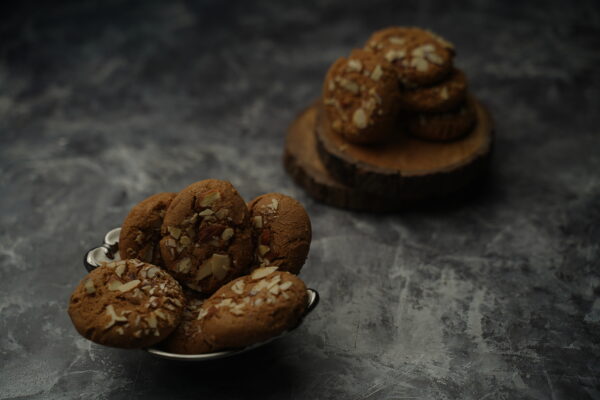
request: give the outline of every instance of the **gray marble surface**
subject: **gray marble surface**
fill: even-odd
[[[68,3],[56,4],[24,2],[1,6],[0,53],[0,399],[149,399],[168,398],[239,399],[600,399],[600,117],[600,8],[597,2],[391,1],[331,1],[299,2],[204,1]],[[176,191],[194,181],[210,177],[230,180],[246,199],[272,190],[292,195],[305,204],[313,221],[314,241],[302,278],[321,293],[322,303],[296,333],[266,347],[235,359],[203,364],[177,363],[156,359],[143,352],[104,348],[82,339],[72,327],[66,311],[69,294],[85,272],[81,263],[84,251],[100,242],[106,230],[118,226],[132,205],[157,191]],[[457,64],[468,73],[473,91],[490,107],[497,123],[497,144],[492,175],[479,195],[462,205],[445,211],[373,215],[347,212],[316,203],[291,181],[280,166],[285,129],[296,113],[317,96],[328,64],[363,43],[371,31],[390,25],[418,25],[433,29],[457,44]]]

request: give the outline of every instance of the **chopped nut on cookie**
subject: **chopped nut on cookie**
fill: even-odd
[[[211,294],[222,285],[246,272],[253,258],[253,251],[249,213],[242,198],[229,182],[210,179],[194,183],[181,191],[173,200],[166,212],[162,228],[163,237],[160,243],[161,253],[167,270],[184,285],[203,294]]]
[[[167,351],[184,354],[197,354],[228,349],[245,347],[268,339],[296,326],[305,312],[308,302],[306,285],[295,275],[281,271],[277,271],[277,267],[258,268],[250,275],[241,277],[223,286],[208,299],[203,301],[188,299],[188,307],[185,312],[183,321],[173,335],[165,341],[164,346]]]
[[[253,267],[276,266],[280,270],[298,274],[304,263],[309,251],[311,239],[311,223],[309,217],[301,203],[291,197],[277,193],[270,193],[259,196],[251,201],[248,205],[253,223],[252,232],[256,247],[255,256]]]
[[[158,193],[144,200],[133,207],[127,216],[122,226],[119,239],[119,251],[121,259],[137,259],[157,265],[162,265],[163,263],[159,246],[159,242],[161,238],[161,228],[165,212],[173,199],[177,193]]]
[[[409,88],[424,85],[430,85],[443,80],[452,69],[454,53],[454,47],[450,42],[429,31],[414,27],[391,27],[373,33],[367,42],[365,49],[382,56],[395,67],[399,79],[403,86]]]
[[[181,285],[166,272],[157,266],[133,259],[105,264],[97,268],[84,277],[72,294],[69,305],[69,314],[75,327],[80,334],[90,340],[103,345],[125,348],[139,348],[151,346],[165,339],[178,325],[183,311],[184,299]]]
[[[393,130],[395,113],[397,109],[398,81],[393,66],[382,57],[363,50],[354,50],[348,59],[342,57],[331,66],[326,76],[322,92],[324,108],[328,120],[334,130],[345,137],[349,141],[357,143],[370,143],[379,142],[389,137]]]

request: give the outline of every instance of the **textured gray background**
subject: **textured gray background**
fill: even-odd
[[[1,12],[0,46],[0,399],[91,398],[325,399],[600,399],[600,137],[598,133],[600,102],[600,7],[594,2],[450,2],[372,0],[359,4],[347,1],[299,2],[120,2],[47,4],[23,3]],[[132,205],[157,191],[176,191],[194,181],[211,177],[231,180],[246,199],[265,192],[282,191],[305,203],[314,224],[314,242],[302,277],[322,294],[322,303],[298,331],[280,341],[239,358],[207,364],[182,364],[155,359],[141,351],[124,351],[96,346],[78,336],[65,313],[69,294],[84,273],[81,260],[85,250],[99,243],[105,231],[119,225]],[[318,95],[324,71],[335,58],[363,44],[371,31],[393,24],[421,25],[444,35],[458,46],[457,64],[467,72],[474,92],[490,107],[497,123],[497,149],[488,185],[470,202],[444,211],[374,215],[345,212],[315,203],[293,184],[280,165],[285,129],[296,113]]]

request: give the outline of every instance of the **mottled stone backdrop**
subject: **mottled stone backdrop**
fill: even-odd
[[[600,399],[600,73],[600,7],[596,1],[372,1],[109,1],[95,2],[4,2],[0,10],[0,399],[148,399],[171,398],[208,399]],[[106,231],[119,225],[132,205],[157,191],[176,191],[194,181],[210,177],[230,180],[246,199],[271,190],[293,195],[306,205],[313,222],[314,236],[311,253],[301,276],[323,296],[319,307],[296,333],[243,357],[204,364],[175,363],[154,358],[141,351],[124,351],[93,345],[76,334],[66,312],[68,296],[84,273],[82,258],[85,250],[99,243]],[[457,65],[467,71],[473,92],[491,109],[497,125],[497,143],[492,175],[475,199],[444,211],[374,215],[347,212],[318,204],[296,187],[281,168],[281,153],[285,131],[295,114],[319,94],[322,77],[332,60],[363,44],[372,30],[395,24],[424,26],[443,34],[458,47]]]

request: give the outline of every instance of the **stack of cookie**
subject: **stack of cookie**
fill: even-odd
[[[452,44],[434,33],[417,28],[391,27],[374,33],[368,41],[365,49],[391,63],[396,72],[400,83],[398,97],[399,109],[409,132],[417,137],[430,140],[454,140],[468,133],[475,121],[475,114],[473,102],[467,100],[467,80],[464,73],[453,65],[455,52]]]
[[[310,219],[301,204],[288,196],[276,193],[261,195],[247,204],[230,183],[216,180],[205,180],[193,184],[178,193],[159,193],[137,204],[131,211],[122,225],[119,242],[120,260],[100,266],[83,279],[70,298],[69,313],[76,328],[84,337],[101,344],[126,348],[148,347],[161,342],[167,350],[176,353],[196,354],[246,346],[272,337],[297,324],[307,307],[307,289],[297,276],[308,254],[311,238]]]
[[[341,57],[332,64],[325,77],[320,101],[299,116],[290,128],[286,142],[285,165],[292,176],[313,196],[327,203],[340,207],[376,211],[401,209],[407,206],[448,197],[459,192],[481,175],[491,152],[492,132],[488,113],[467,90],[467,79],[464,73],[454,66],[454,45],[430,31],[412,27],[391,27],[373,33],[363,49],[354,49],[348,57]]]
[[[368,41],[364,49],[352,51],[349,58],[340,58],[330,68],[324,81],[323,94],[324,108],[333,130],[337,132],[353,143],[365,144],[378,143],[388,140],[400,132],[397,122],[406,127],[409,133],[417,137],[429,140],[454,140],[468,133],[475,120],[474,106],[467,101],[467,81],[464,73],[453,66],[454,48],[450,42],[428,31],[417,28],[391,27],[374,33]]]

